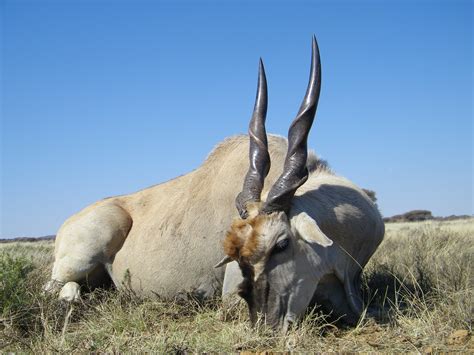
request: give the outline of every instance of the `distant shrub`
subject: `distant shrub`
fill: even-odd
[[[32,263],[23,257],[15,257],[8,253],[4,252],[0,254],[0,300],[3,317],[22,308],[30,300],[30,296],[27,285],[27,276],[33,268]]]
[[[425,221],[434,219],[434,218],[431,211],[425,210],[413,210],[399,215],[395,215],[391,217],[384,218],[384,222],[410,222]]]

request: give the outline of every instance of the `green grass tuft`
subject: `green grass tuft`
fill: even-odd
[[[29,273],[33,268],[32,263],[22,256],[14,256],[10,253],[6,252],[2,252],[0,255],[0,303],[2,311],[2,317],[6,317],[16,312],[31,301],[31,296],[28,291],[27,277]]]

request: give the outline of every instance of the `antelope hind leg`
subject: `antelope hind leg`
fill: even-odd
[[[68,219],[59,230],[55,244],[55,261],[53,267],[51,279],[44,287],[44,291],[55,293],[61,288],[59,298],[68,301],[78,300],[80,296],[79,285],[87,281],[89,277],[100,278],[99,274],[105,272],[103,265],[112,262],[115,255],[121,247],[127,236],[132,224],[131,216],[121,207],[112,202],[94,204]]]

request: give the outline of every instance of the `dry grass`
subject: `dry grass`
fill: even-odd
[[[378,317],[364,317],[356,328],[346,328],[327,322],[324,316],[316,309],[306,317],[298,327],[284,337],[263,327],[257,330],[249,328],[245,307],[225,314],[218,300],[202,304],[190,302],[183,304],[155,299],[140,299],[125,291],[97,290],[85,295],[82,303],[71,306],[64,305],[52,298],[41,294],[41,287],[48,278],[52,260],[52,242],[0,244],[0,255],[3,259],[2,284],[3,290],[11,261],[6,261],[5,256],[34,266],[31,271],[25,270],[25,276],[18,276],[16,300],[7,310],[3,304],[2,323],[0,327],[0,351],[26,351],[40,353],[53,351],[70,352],[98,351],[117,352],[129,351],[138,352],[192,352],[279,351],[391,351],[429,352],[450,351],[473,352],[474,348],[472,339],[473,295],[472,255],[474,255],[474,219],[456,221],[388,224],[386,238],[365,270],[366,297],[370,302],[369,313]]]

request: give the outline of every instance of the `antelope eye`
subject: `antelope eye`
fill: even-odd
[[[275,244],[273,251],[273,253],[277,253],[282,251],[286,249],[287,248],[289,244],[289,240],[287,239],[283,239],[279,241]]]

